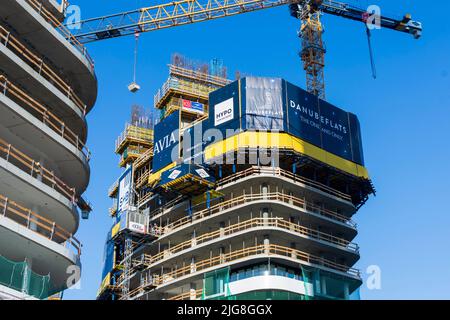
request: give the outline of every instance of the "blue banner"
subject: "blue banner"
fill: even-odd
[[[168,165],[179,158],[179,138],[180,118],[180,114],[178,110],[164,119],[159,123],[155,126],[154,133],[154,155],[152,165],[153,172],[156,172],[161,169]]]

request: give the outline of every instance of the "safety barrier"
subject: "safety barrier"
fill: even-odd
[[[58,118],[43,105],[35,100],[21,89],[9,81],[4,75],[0,75],[0,92],[7,97],[12,99],[22,107],[26,107],[30,113],[55,132],[73,145],[85,155],[88,161],[90,158],[90,151],[74,132],[65,125],[65,123]]]
[[[0,42],[6,47],[12,50],[15,54],[19,56],[39,74],[48,80],[54,85],[74,103],[82,112],[85,116],[87,107],[79,97],[74,92],[71,86],[70,86],[45,63],[43,59],[37,56],[18,40],[7,30],[2,26],[0,26]]]
[[[153,141],[153,129],[144,128],[129,124],[125,124],[125,129],[117,139],[115,145],[117,153],[123,147],[126,140],[133,140],[137,142],[148,146],[152,145]]]
[[[203,291],[203,289],[199,289],[192,292],[193,293],[189,292],[183,293],[169,298],[166,300],[172,300],[170,301],[177,300],[198,300],[201,298]]]
[[[39,275],[32,271],[27,261],[21,262],[15,262],[0,256],[0,284],[39,299],[46,299],[52,292],[50,280],[50,276]]]
[[[250,168],[223,178],[217,182],[217,186],[224,187],[233,182],[239,181],[239,180],[249,176],[258,176],[262,174],[271,175],[291,179],[294,183],[298,182],[302,183],[320,190],[347,201],[351,202],[352,200],[351,196],[347,194],[310,179],[297,175],[286,170],[280,168],[264,167],[258,167],[254,166]]]
[[[55,176],[54,172],[50,171],[34,160],[0,138],[0,157],[20,168],[24,172],[35,178],[40,178],[43,183],[62,194],[74,204],[76,201],[76,195],[75,188],[70,188],[59,178]]]
[[[268,228],[276,228],[285,231],[289,231],[297,234],[301,236],[306,236],[319,241],[323,241],[341,248],[349,250],[355,253],[359,253],[359,247],[357,244],[335,236],[309,228],[287,221],[281,218],[254,218],[208,233],[185,241],[167,249],[153,256],[147,255],[144,256],[145,264],[149,267],[173,254],[187,250],[204,243],[243,231],[247,231],[261,227]]]
[[[278,257],[293,259],[300,263],[307,263],[312,266],[318,268],[326,268],[332,271],[345,273],[349,276],[360,279],[360,270],[341,264],[291,248],[286,247],[273,244],[263,244],[242,249],[208,258],[172,271],[167,273],[155,274],[151,275],[141,286],[130,292],[130,296],[134,297],[138,294],[143,292],[147,288],[155,288],[161,285],[175,281],[182,277],[208,269],[208,268],[219,267],[228,263],[236,262],[238,260],[246,258],[269,257],[273,258]]]
[[[220,214],[225,210],[234,208],[238,206],[258,201],[276,201],[300,208],[309,214],[316,214],[347,225],[352,228],[356,228],[356,224],[349,218],[331,210],[322,208],[307,201],[293,196],[278,192],[266,193],[243,195],[233,198],[197,212],[193,213],[192,217],[186,216],[175,221],[163,227],[162,235],[173,232],[182,227],[196,221],[197,220]]]
[[[65,229],[59,226],[54,222],[42,216],[37,214],[29,209],[22,206],[2,195],[0,195],[0,216],[8,218],[33,231],[59,244],[64,242],[64,246],[72,248],[78,257],[81,255],[81,242]]]
[[[150,148],[139,157],[133,164],[134,169],[138,169],[150,160],[150,159],[153,155],[153,148]]]

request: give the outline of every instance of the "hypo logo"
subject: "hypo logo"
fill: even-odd
[[[233,98],[231,98],[227,100],[216,105],[215,104],[214,111],[215,118],[214,121],[214,125],[217,126],[227,122],[233,119],[234,117],[234,105]]]
[[[157,154],[163,151],[167,148],[171,146],[176,143],[175,133],[173,132],[170,134],[165,136],[161,139],[156,142],[154,148],[154,153]]]

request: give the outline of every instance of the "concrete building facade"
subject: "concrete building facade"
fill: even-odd
[[[189,300],[340,299],[345,300],[357,298],[362,281],[360,271],[353,267],[359,259],[359,247],[354,241],[358,231],[352,217],[374,191],[363,162],[357,119],[351,126],[347,120],[353,117],[281,79],[245,77],[232,83],[217,70],[217,64],[195,67],[176,55],[170,66],[169,78],[155,96],[155,108],[161,110],[159,122],[152,130],[133,123],[141,129],[127,127],[116,145],[125,171],[109,190],[109,194],[114,200],[110,213],[113,219],[113,225],[106,244],[103,281],[98,294],[98,299],[173,300]],[[316,145],[309,143],[305,133],[322,135],[327,124],[332,131],[353,132],[353,140],[347,144],[334,140],[338,133],[320,137]],[[303,133],[293,130],[303,123],[300,117],[304,110],[315,119],[323,119],[323,130],[302,126]],[[207,133],[211,127],[218,130],[235,129],[231,137],[223,139],[211,138]],[[299,114],[289,109],[296,98],[305,108],[299,107]],[[199,143],[190,143],[197,129],[203,135]],[[312,109],[322,104],[321,113],[316,117]],[[136,153],[132,156],[126,151],[129,147]],[[137,134],[140,130],[147,130],[148,135]],[[199,154],[200,161],[192,161]],[[348,135],[341,140],[351,139]]]
[[[66,0],[1,0],[0,5],[0,260],[0,299],[45,299],[62,291],[75,283],[81,268],[81,244],[75,236],[80,222],[80,210],[86,216],[90,210],[90,205],[82,196],[88,185],[90,173],[89,164],[90,152],[86,146],[87,134],[86,116],[95,103],[97,95],[97,83],[93,61],[83,46],[75,40],[63,24],[68,4]]]

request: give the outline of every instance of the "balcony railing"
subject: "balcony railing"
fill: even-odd
[[[307,263],[316,268],[326,268],[329,270],[345,273],[349,276],[360,279],[360,270],[317,256],[306,253],[295,249],[273,244],[264,244],[245,248],[205,259],[174,270],[170,272],[151,275],[146,282],[142,285],[130,292],[130,296],[134,297],[143,291],[143,287],[148,288],[155,288],[161,285],[175,281],[181,277],[203,271],[210,268],[218,268],[225,264],[232,263],[245,258],[272,257],[280,257],[292,259],[302,264]]]
[[[27,109],[31,113],[39,120],[82,152],[89,161],[90,157],[90,151],[74,132],[67,127],[65,123],[48,110],[45,106],[35,100],[17,86],[10,82],[4,75],[0,75],[0,93],[13,100],[22,107]]]
[[[188,292],[184,293],[168,298],[167,300],[172,300],[170,301],[177,300],[199,300],[201,297],[203,293],[203,289],[199,289],[192,292]]]
[[[45,63],[43,59],[37,56],[19,41],[8,31],[4,27],[0,26],[0,43],[11,50],[17,55],[21,57],[23,61],[27,62],[35,71],[53,84],[81,110],[84,116],[86,113],[86,105],[74,92],[71,86],[70,86]]]
[[[45,184],[63,195],[73,203],[76,203],[76,193],[75,188],[71,188],[66,184],[51,171],[42,166],[39,162],[37,162],[0,138],[0,157],[11,163],[19,168],[24,172],[30,175],[31,177],[39,179]]]
[[[258,201],[275,201],[282,202],[289,205],[294,206],[305,211],[306,213],[321,216],[337,222],[342,223],[352,228],[356,228],[356,224],[349,218],[331,210],[320,207],[305,200],[294,196],[278,192],[267,193],[244,195],[239,196],[217,204],[209,208],[204,209],[197,212],[193,213],[192,217],[187,216],[179,219],[163,227],[161,233],[164,234],[174,232],[178,229],[201,219],[220,214],[225,210],[231,209],[241,205],[248,204]]]
[[[143,257],[145,264],[149,267],[156,263],[169,257],[174,254],[187,250],[199,245],[215,240],[244,231],[250,231],[250,230],[262,227],[267,228],[275,228],[280,230],[293,232],[300,236],[305,236],[318,241],[323,241],[341,248],[347,250],[357,253],[359,252],[359,246],[355,243],[349,241],[326,233],[299,225],[285,220],[281,218],[255,218],[238,223],[188,240],[171,247],[153,256],[145,255]]]
[[[153,155],[153,148],[150,148],[145,152],[133,163],[133,167],[136,169],[138,169],[142,166],[147,162],[148,162]]]
[[[22,206],[2,195],[0,195],[0,216],[8,218],[33,231],[59,244],[64,242],[63,246],[71,248],[76,254],[78,258],[81,254],[81,243],[69,232],[52,221],[37,214],[29,209]]]
[[[86,47],[78,41],[76,37],[70,32],[68,28],[59,21],[48,9],[43,6],[42,2],[35,0],[26,0],[27,3],[39,14],[51,25],[61,33],[63,37],[65,37],[88,61],[91,72],[94,72],[94,62],[93,60],[87,51]]]
[[[351,196],[347,194],[310,179],[299,176],[288,171],[280,168],[262,167],[257,167],[255,166],[248,169],[234,174],[226,177],[218,181],[217,184],[219,186],[224,187],[229,184],[237,181],[243,178],[250,176],[257,176],[263,174],[270,175],[287,178],[293,181],[294,183],[299,182],[312,187],[320,190],[347,201],[351,202],[352,200]]]

